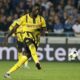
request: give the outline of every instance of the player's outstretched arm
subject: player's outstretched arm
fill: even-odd
[[[11,31],[10,30],[6,36],[6,38],[9,38],[14,32],[15,34],[15,32],[19,26],[17,23],[16,25]]]
[[[16,29],[20,26],[16,24],[16,26],[10,31],[8,31],[8,33],[5,37],[4,39],[3,46],[6,45],[7,45],[8,41],[8,39],[14,32],[15,34]]]

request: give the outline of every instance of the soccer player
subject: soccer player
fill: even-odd
[[[21,66],[23,65],[25,61],[26,61],[31,57],[32,57],[36,65],[37,69],[39,69],[40,71],[41,67],[36,51],[37,51],[37,47],[39,46],[40,40],[40,36],[42,32],[43,34],[46,30],[46,25],[45,20],[40,14],[39,16],[40,12],[40,5],[39,4],[35,4],[30,10],[30,13],[23,16],[19,19],[18,20],[16,25],[8,34],[5,39],[6,41],[8,38],[9,37],[14,33],[18,36],[20,36],[20,39],[23,41],[26,52],[24,52],[24,53],[18,62],[4,75],[5,78],[9,78],[11,73],[15,71]],[[19,33],[20,32],[15,33],[16,29],[17,31],[20,26],[22,26],[22,28],[19,28],[23,31]]]

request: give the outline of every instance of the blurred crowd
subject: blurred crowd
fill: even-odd
[[[29,10],[32,6],[33,5],[36,3],[39,3],[41,6],[41,15],[45,18],[47,26],[47,28],[49,32],[53,32],[54,34],[61,35],[65,33],[65,36],[79,36],[80,34],[80,0],[0,0],[0,31],[6,32],[7,31],[8,31],[10,25],[14,20],[19,18],[21,16],[29,12]]]

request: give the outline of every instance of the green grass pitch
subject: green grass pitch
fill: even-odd
[[[42,70],[37,70],[35,67],[35,66],[34,62],[29,62],[29,65],[30,69],[27,69],[22,66],[22,67],[15,72],[11,74],[12,80],[80,80],[80,63],[72,62],[73,63],[64,62],[60,62],[62,63],[58,62],[41,62],[42,68]],[[8,79],[4,79],[3,76],[8,69],[16,63],[15,61],[0,61],[0,80],[6,80]]]

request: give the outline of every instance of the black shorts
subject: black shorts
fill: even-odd
[[[25,38],[23,42],[17,41],[17,45],[19,45],[17,47],[19,52],[22,52],[22,48],[24,48],[24,54],[27,55],[28,59],[29,58],[31,57],[31,53],[29,49],[29,45],[32,44],[34,44],[36,48],[37,51],[37,46],[32,39],[26,38]]]
[[[24,42],[26,45],[27,46],[31,45],[29,44],[34,44],[34,45],[37,51],[37,47],[38,47],[36,43],[35,45],[35,43],[32,39],[28,38],[26,38],[25,37]]]
[[[17,41],[17,46],[18,52],[22,52],[22,48],[24,48],[24,50],[23,54],[27,55],[27,57],[30,57],[31,56],[30,51],[27,45],[23,42]]]
[[[21,50],[21,52],[23,47],[24,49],[24,45],[23,42],[17,41],[17,46],[18,50]]]

